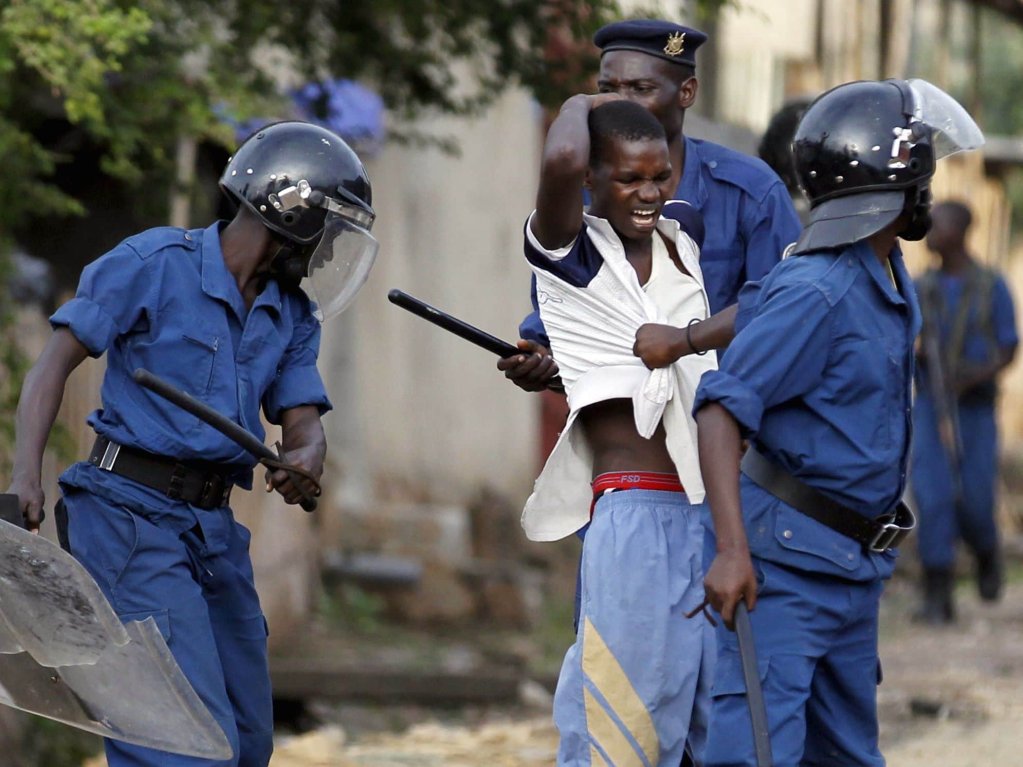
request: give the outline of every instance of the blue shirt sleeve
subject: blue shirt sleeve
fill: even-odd
[[[1005,349],[1017,346],[1019,341],[1016,325],[1014,305],[1010,292],[1003,278],[999,276],[995,281],[992,299],[993,303],[992,312],[995,337],[999,348]]]
[[[747,282],[740,290],[737,300],[737,312],[734,324],[734,334],[738,334],[750,323],[757,311],[765,279]]]
[[[831,307],[823,293],[810,282],[798,282],[763,287],[755,314],[734,340],[722,358],[720,369],[704,373],[697,391],[693,408],[694,414],[707,403],[716,402],[729,411],[739,424],[744,437],[750,437],[759,431],[764,410],[810,392],[821,382],[831,342]]]
[[[762,279],[779,262],[786,247],[797,240],[801,232],[801,226],[790,197],[784,185],[778,182],[771,186],[770,191],[759,204],[751,204],[743,211],[742,232],[745,242],[745,277],[746,281]]]
[[[519,324],[519,336],[523,339],[533,341],[549,349],[550,341],[539,313],[539,307],[537,298],[536,281],[535,274],[531,278],[531,303],[534,310]]]
[[[142,258],[136,250],[126,243],[122,243],[91,263],[84,269],[74,298],[62,305],[49,319],[53,328],[67,327],[86,348],[91,356],[98,357],[108,349],[117,337],[130,331],[150,316],[158,285],[152,266],[157,260],[153,258]]]
[[[297,299],[289,305],[295,318],[292,338],[279,363],[276,376],[264,394],[263,405],[268,421],[280,425],[282,411],[296,407],[313,405],[317,407],[321,415],[332,409],[317,367],[317,362],[321,331],[319,322],[313,317],[307,299],[301,300]]]

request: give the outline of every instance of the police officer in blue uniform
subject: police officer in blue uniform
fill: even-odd
[[[50,318],[54,332],[26,379],[17,413],[17,446],[10,492],[18,494],[28,527],[38,529],[44,498],[40,483],[42,453],[61,401],[68,375],[88,356],[108,355],[100,408],[88,418],[97,438],[89,460],[72,465],[60,478],[67,518],[66,538],[70,552],[85,565],[123,621],[154,618],[179,666],[228,737],[235,756],[229,761],[211,762],[107,740],[106,749],[110,767],[189,765],[267,766],[272,749],[272,719],[266,626],[253,581],[248,529],[235,521],[228,503],[233,486],[251,489],[254,458],[216,430],[134,384],[131,373],[144,367],[263,438],[260,412],[282,428],[283,460],[300,471],[273,470],[266,480],[291,505],[317,492],[326,448],[320,417],[331,407],[316,366],[322,318],[340,310],[353,295],[376,255],[370,185],[360,160],[338,135],[308,123],[284,122],[261,129],[240,147],[222,175],[221,187],[239,206],[235,218],[200,229],[155,228],[129,238],[85,268],[76,295]],[[315,304],[298,285],[306,276]],[[340,268],[361,276],[346,281]]]
[[[922,239],[929,223],[929,183],[938,156],[983,143],[980,131],[962,108],[946,94],[923,80],[847,83],[819,97],[803,116],[794,141],[796,171],[811,203],[811,220],[788,257],[762,281],[744,288],[735,338],[715,370],[703,376],[695,401],[701,463],[714,523],[706,558],[713,559],[705,579],[707,598],[722,615],[705,766],[757,765],[733,621],[737,603],[743,600],[751,613],[775,766],[884,765],[878,746],[876,687],[880,677],[877,643],[879,601],[883,583],[894,567],[896,545],[913,525],[912,515],[902,501],[909,453],[914,341],[920,326],[920,311],[896,239]],[[751,443],[744,457],[740,453],[743,438]]]
[[[740,289],[746,281],[762,278],[780,259],[784,249],[798,238],[801,227],[790,197],[780,178],[762,161],[714,143],[684,136],[683,128],[685,112],[695,101],[698,87],[695,52],[708,39],[704,33],[669,21],[643,19],[614,22],[598,30],[593,41],[602,51],[597,85],[600,92],[615,92],[646,107],[660,120],[669,139],[669,154],[677,184],[673,198],[689,202],[704,218],[706,235],[699,257],[712,313],[717,313],[735,304]],[[546,382],[556,374],[556,364],[548,355],[549,343],[536,310],[520,325],[522,355],[500,361],[497,367],[522,388],[532,391],[546,389]]]
[[[967,206],[954,200],[936,204],[932,215],[934,223],[926,239],[928,248],[940,257],[940,268],[927,270],[916,282],[925,324],[918,349],[917,398],[914,407],[914,437],[911,467],[911,486],[920,520],[918,550],[923,572],[923,605],[916,618],[930,624],[946,624],[954,619],[952,572],[957,538],[965,541],[975,558],[978,593],[983,600],[994,601],[1000,596],[1003,579],[995,517],[995,489],[998,465],[995,408],[998,375],[1013,359],[1019,342],[1012,299],[1003,276],[972,258],[964,242],[973,217]]]

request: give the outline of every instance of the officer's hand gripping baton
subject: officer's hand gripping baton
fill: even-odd
[[[272,470],[284,469],[298,488],[299,476],[309,479],[319,489],[319,485],[311,475],[300,467],[283,462],[279,445],[276,453],[250,432],[199,400],[184,392],[146,370],[139,368],[134,371],[133,378],[137,383],[197,417],[235,442],[258,459],[261,464]],[[300,504],[305,511],[312,512],[317,508],[316,497],[304,494]]]
[[[758,767],[772,767],[773,763],[765,704],[761,687],[758,665],[749,616],[745,602],[740,600],[736,606],[734,620],[743,675],[746,687],[747,701],[750,712],[756,758]]]
[[[388,293],[388,300],[392,303],[502,358],[507,358],[524,353],[518,347],[452,316],[398,289],[391,289]],[[546,386],[555,391],[564,391],[560,377],[554,376]]]

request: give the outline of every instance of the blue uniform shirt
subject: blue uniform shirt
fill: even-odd
[[[873,518],[892,509],[904,493],[909,442],[914,339],[920,327],[920,310],[899,250],[894,250],[890,260],[899,287],[898,291],[866,242],[862,241],[839,252],[808,254],[783,261],[765,280],[746,286],[739,302],[747,321],[721,359],[719,370],[705,374],[695,397],[694,412],[709,402],[718,402],[735,417],[744,436],[791,474],[847,506]],[[752,554],[788,566],[860,580],[891,574],[892,555],[866,555],[860,544],[801,514],[742,476],[742,502]]]
[[[239,465],[234,481],[249,489],[253,457],[210,426],[135,383],[130,375],[141,366],[197,398],[262,439],[266,435],[258,414],[261,404],[270,423],[279,423],[282,410],[305,405],[317,406],[322,414],[331,407],[316,366],[321,328],[311,313],[309,300],[300,292],[281,293],[275,280],[270,280],[248,311],[221,252],[218,223],[204,229],[155,228],[133,236],[89,265],[83,272],[75,298],[63,305],[49,320],[54,328],[67,327],[94,357],[107,351],[107,369],[101,390],[102,408],[89,415],[89,422],[97,432],[118,443],[172,457]]]
[[[961,353],[961,361],[975,366],[988,364],[992,361],[997,350],[1014,348],[1019,343],[1013,302],[1008,288],[1002,275],[994,275],[988,296],[974,296],[968,309]],[[943,348],[950,342],[955,318],[959,313],[966,280],[965,276],[945,274],[939,271],[935,273],[940,294],[940,343]],[[921,393],[929,393],[923,370],[918,372]],[[923,287],[923,280],[917,280],[918,294]],[[984,332],[985,325],[989,327],[989,332]]]
[[[702,215],[705,227],[700,260],[711,311],[715,313],[735,303],[744,282],[763,278],[780,259],[784,249],[799,237],[801,226],[787,190],[776,174],[762,161],[716,144],[686,137],[684,168],[674,198],[688,202]],[[537,311],[534,282],[533,291],[534,312],[520,324],[520,337],[550,346]]]

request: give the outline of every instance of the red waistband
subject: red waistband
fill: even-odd
[[[683,485],[677,475],[653,472],[607,472],[599,475],[592,481],[593,497],[590,510],[591,519],[597,501],[606,491],[640,489],[684,493]]]
[[[674,492],[685,492],[678,475],[654,472],[607,472],[599,475],[592,481],[593,494],[597,496],[609,490],[641,489]]]

